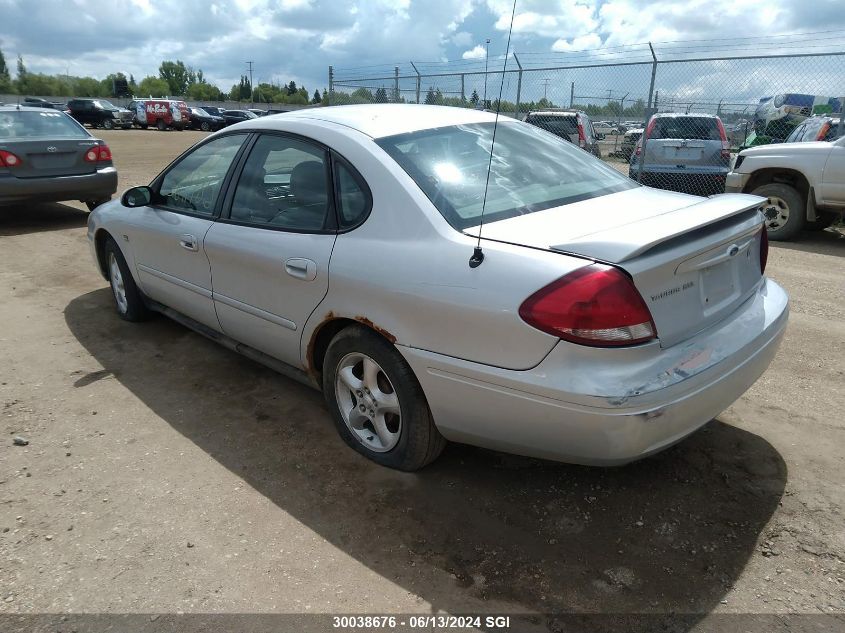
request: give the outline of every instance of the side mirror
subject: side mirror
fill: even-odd
[[[121,197],[121,204],[126,207],[133,208],[145,206],[149,205],[151,203],[153,196],[151,189],[147,186],[139,186],[128,189]]]

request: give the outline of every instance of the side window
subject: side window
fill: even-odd
[[[173,209],[182,210],[201,215],[211,216],[225,176],[246,135],[241,133],[218,138],[201,146],[183,158],[164,176],[158,193],[164,197],[163,205]]]
[[[370,206],[369,194],[356,176],[340,161],[335,161],[335,172],[339,223],[341,229],[350,228],[361,222],[369,210]]]
[[[329,194],[327,185],[326,152],[320,147],[298,139],[272,135],[263,135],[254,145],[242,171],[233,200],[230,218],[236,221],[263,226],[305,231],[319,231],[329,227]]]

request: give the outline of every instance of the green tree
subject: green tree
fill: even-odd
[[[290,97],[291,96],[297,93],[297,87],[295,81],[291,80],[287,86],[287,93]]]
[[[134,95],[138,92],[138,86],[132,74],[130,74],[129,82],[128,83],[128,87],[131,94]]]
[[[16,85],[18,93],[22,94],[28,91],[27,82],[27,70],[25,66],[21,55],[19,53],[17,60],[17,70]]]
[[[388,98],[387,93],[384,87],[379,87],[376,92],[374,99],[376,103],[384,103],[388,102]]]
[[[433,105],[436,103],[436,95],[434,89],[431,87],[429,87],[424,100],[424,104]]]
[[[313,97],[311,100],[312,105],[313,104],[317,104],[321,102],[322,98],[318,89],[315,89]]]
[[[0,94],[11,92],[13,88],[13,86],[9,70],[2,50],[0,50]]]
[[[167,83],[169,88],[167,92],[171,95],[183,95],[188,85],[196,80],[196,75],[191,68],[186,67],[181,60],[171,61],[167,60],[162,62],[159,68],[159,77]]]
[[[138,96],[145,97],[159,97],[168,96],[170,94],[170,86],[166,81],[160,78],[152,76],[147,76],[138,84]]]
[[[477,106],[480,100],[480,96],[478,95],[477,90],[474,89],[471,96],[470,101],[470,102],[473,106]]]

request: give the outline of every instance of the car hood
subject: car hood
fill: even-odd
[[[487,224],[482,229],[482,238],[548,250],[571,253],[614,263],[624,262],[671,238],[757,207],[764,201],[761,197],[742,194],[723,194],[707,198],[643,187],[636,188]],[[464,233],[478,237],[478,227],[470,227]]]
[[[805,142],[783,143],[763,145],[745,149],[740,152],[740,155],[745,157],[758,156],[781,156],[811,153],[822,151],[828,151],[831,147],[831,143],[827,141],[814,141],[810,142]]]

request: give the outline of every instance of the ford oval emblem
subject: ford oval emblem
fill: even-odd
[[[57,151],[57,147],[53,146],[48,146],[47,149],[48,152],[55,152]]]
[[[732,257],[736,255],[739,251],[740,250],[738,246],[739,245],[734,244],[729,247],[728,251],[728,255]]]

